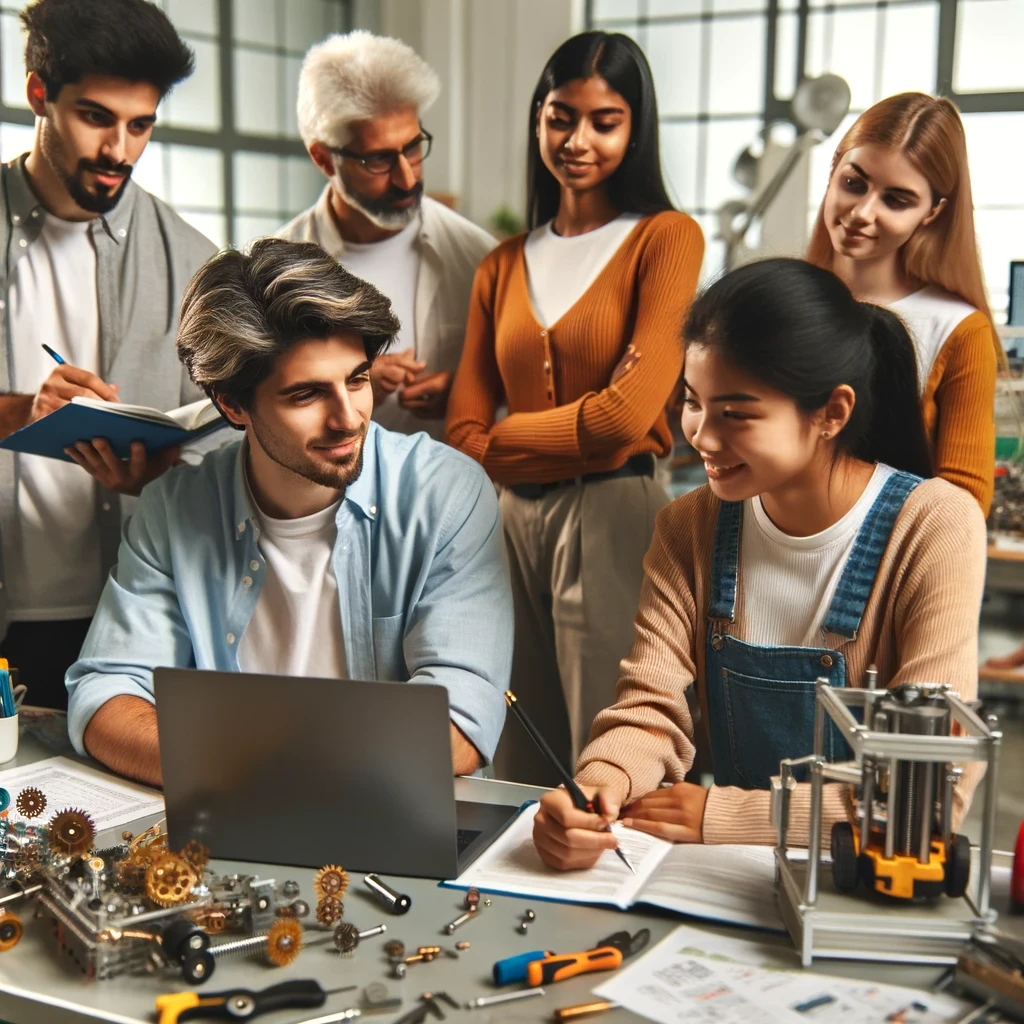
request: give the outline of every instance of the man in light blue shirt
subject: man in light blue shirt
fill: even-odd
[[[68,672],[69,732],[75,746],[122,774],[153,784],[161,781],[152,674],[159,666],[443,684],[449,693],[454,771],[470,773],[493,755],[504,721],[513,632],[512,603],[498,508],[493,488],[477,464],[423,435],[395,435],[370,422],[373,403],[369,373],[373,360],[393,339],[399,325],[386,298],[370,285],[349,274],[315,244],[262,238],[247,253],[218,253],[197,273],[183,299],[177,350],[193,380],[215,400],[226,418],[246,434],[241,442],[213,452],[198,466],[180,466],[147,486],[123,536],[117,565],[108,580],[79,660]]]

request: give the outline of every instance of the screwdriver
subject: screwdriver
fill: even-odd
[[[618,947],[606,946],[582,952],[549,956],[528,964],[526,971],[526,983],[532,987],[544,985],[563,980],[580,974],[617,969],[623,962],[623,953]]]
[[[296,1008],[316,1008],[322,1006],[329,996],[359,987],[352,985],[326,991],[314,980],[296,980],[278,984],[260,991],[254,991],[242,988],[208,993],[201,996],[193,991],[157,996],[156,1009],[159,1015],[159,1024],[172,1024],[202,1018],[216,1018],[236,1020],[246,1020],[274,1010]]]

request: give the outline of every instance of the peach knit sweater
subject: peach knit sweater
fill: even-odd
[[[481,463],[492,479],[502,484],[551,482],[621,467],[633,455],[643,453],[669,454],[672,440],[664,409],[682,369],[683,349],[681,334],[684,317],[695,291],[704,248],[700,227],[687,215],[670,210],[641,219],[580,299],[547,329],[533,316],[524,255],[525,235],[507,240],[485,257],[477,271],[470,304],[464,349],[449,399],[446,435],[448,442]],[[509,416],[495,423],[496,410],[507,404]]]
[[[720,502],[706,486],[671,503],[659,513],[653,542],[647,556],[633,649],[622,664],[615,705],[598,714],[577,766],[577,780],[584,784],[612,786],[625,801],[646,794],[664,781],[680,781],[693,762],[695,735],[684,692],[695,684],[704,720],[709,712],[705,687],[704,654],[714,532]],[[977,627],[985,567],[985,524],[976,501],[965,491],[939,478],[924,482],[911,493],[896,521],[855,640],[828,634],[828,646],[837,647],[845,656],[847,685],[860,686],[869,663],[878,665],[880,686],[925,681],[947,682],[964,698],[973,699],[977,686]],[[769,819],[769,792],[714,786],[709,792],[702,824],[705,843],[774,843],[777,837]],[[790,841],[799,845],[808,842],[809,784],[798,786],[792,803]],[[826,840],[832,823],[846,816],[848,789],[831,784],[826,787],[823,828]],[[970,765],[955,795],[954,824],[961,822],[982,768]],[[755,644],[758,638],[744,635],[743,607],[738,605],[732,635]],[[697,742],[707,742],[704,728]]]

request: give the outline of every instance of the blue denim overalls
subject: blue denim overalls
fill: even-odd
[[[711,598],[708,613],[705,678],[715,785],[767,789],[781,759],[812,754],[816,678],[825,676],[835,688],[846,686],[844,655],[830,648],[763,646],[745,643],[728,634],[728,625],[734,621],[739,547],[743,505],[739,502],[722,503],[718,517],[713,556]],[[909,473],[898,472],[889,477],[872,506],[856,538],[822,626],[822,641],[827,633],[854,640],[895,521],[909,493],[922,481]],[[830,761],[848,758],[848,747],[831,721],[826,736],[826,755]]]

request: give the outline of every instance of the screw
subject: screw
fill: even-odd
[[[464,902],[464,905],[467,910],[474,910],[478,908],[481,898],[479,890],[475,887],[471,887],[466,894]]]
[[[210,954],[216,958],[238,955],[245,955],[257,952],[265,952],[269,932],[264,931],[257,933],[250,937],[209,947]]]
[[[474,910],[470,910],[448,924],[444,927],[443,932],[449,935],[453,934],[455,930],[463,925],[474,917],[477,912]]]

